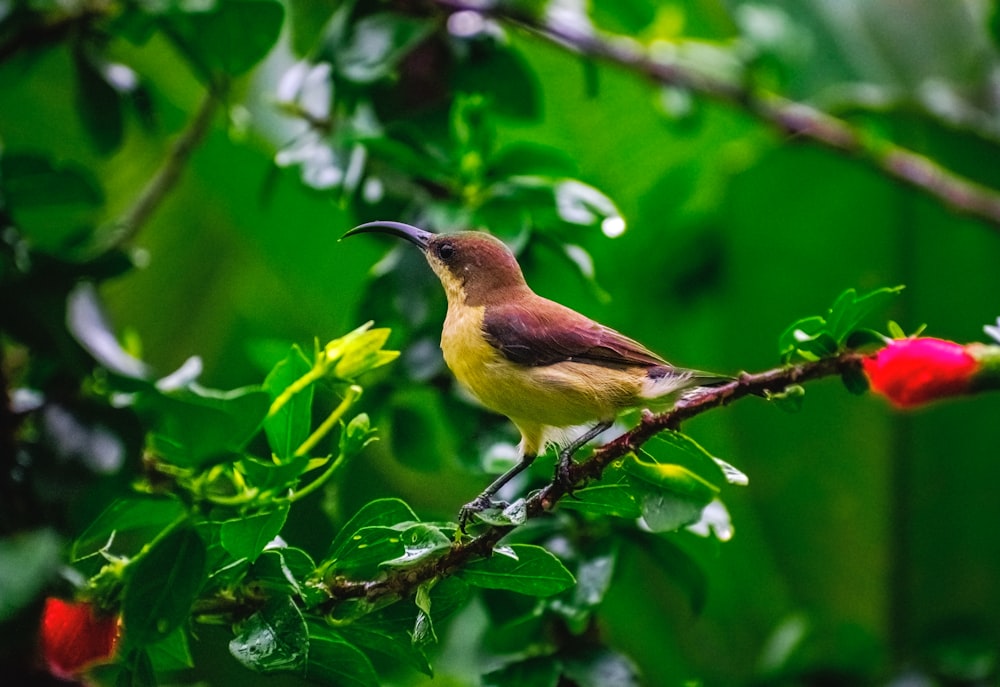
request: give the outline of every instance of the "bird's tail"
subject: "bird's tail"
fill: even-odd
[[[647,374],[641,396],[649,400],[668,400],[676,396],[680,393],[698,387],[715,386],[735,381],[734,377],[700,371],[663,365],[650,368]]]

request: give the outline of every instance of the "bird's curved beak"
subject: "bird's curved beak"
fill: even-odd
[[[341,238],[345,238],[362,233],[386,233],[404,239],[418,246],[421,250],[425,250],[434,234],[411,225],[393,221],[373,221],[358,226],[345,233]]]

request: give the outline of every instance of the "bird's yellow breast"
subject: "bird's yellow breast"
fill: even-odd
[[[568,361],[544,366],[519,365],[507,359],[485,339],[482,326],[486,306],[450,305],[442,333],[441,347],[447,364],[458,381],[485,406],[510,418],[526,436],[545,427],[567,427],[612,419],[624,409],[640,404],[641,376],[632,371],[612,369],[595,365]]]

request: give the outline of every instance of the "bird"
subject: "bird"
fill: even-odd
[[[420,249],[445,290],[448,304],[440,344],[446,365],[460,384],[485,407],[507,417],[521,434],[518,462],[460,510],[458,522],[463,533],[473,516],[498,505],[492,499],[506,483],[527,468],[550,443],[559,447],[555,476],[570,492],[573,486],[568,483],[573,453],[613,425],[619,415],[628,410],[666,404],[684,390],[727,382],[730,377],[676,367],[638,342],[559,303],[540,296],[530,288],[512,251],[499,239],[481,230],[438,234],[402,222],[379,220],[362,224],[345,233],[342,238],[364,233],[381,233],[403,239]]]

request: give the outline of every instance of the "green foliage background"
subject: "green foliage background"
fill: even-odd
[[[495,212],[489,230],[524,243],[520,257],[534,289],[627,333],[678,364],[727,373],[777,366],[777,338],[791,320],[825,309],[843,289],[905,284],[907,288],[879,318],[960,342],[984,340],[982,327],[1000,315],[1000,232],[994,224],[960,215],[859,160],[780,134],[741,109],[692,92],[662,89],[634,71],[584,58],[507,23],[505,44],[491,58],[441,67],[438,43],[389,68],[372,95],[383,120],[440,153],[449,147],[449,113],[458,93],[482,96],[483,135],[494,152],[517,146],[611,198],[628,224],[623,235],[611,239],[593,226],[537,221],[525,232],[517,208]],[[904,415],[830,380],[809,385],[803,409],[792,415],[754,398],[708,414],[684,426],[702,445],[750,475],[750,485],[725,493],[736,536],[716,546],[689,544],[697,562],[625,544],[598,621],[603,640],[635,661],[646,684],[817,684],[822,674],[860,685],[917,670],[944,684],[986,684],[997,678],[1000,640],[1000,507],[995,395],[956,400]],[[394,270],[371,271],[391,247],[377,239],[336,240],[359,221],[378,218],[430,222],[440,229],[461,216],[462,200],[423,203],[419,194],[367,202],[362,188],[311,188],[297,166],[275,167],[275,153],[292,140],[298,120],[275,105],[277,85],[295,61],[291,45],[316,34],[340,3],[288,1],[282,38],[259,65],[236,78],[201,147],[131,245],[140,266],[101,284],[101,293],[121,339],[162,375],[196,354],[204,360],[203,384],[222,389],[258,383],[290,342],[330,341],[370,319],[393,330],[388,346],[403,351],[402,359],[367,376],[362,403],[381,436],[328,489],[291,509],[283,539],[322,555],[340,524],[372,498],[401,497],[425,521],[447,520],[486,483],[479,458],[493,442],[517,440],[503,420],[484,415],[457,395],[435,351],[444,298],[417,254],[396,253]],[[683,53],[700,69],[725,68],[734,55],[752,63],[756,83],[842,116],[867,135],[905,145],[987,186],[1000,187],[995,34],[989,30],[993,4],[953,0],[805,2],[595,0],[587,6],[596,25]],[[115,106],[81,87],[78,62],[65,42],[8,55],[0,64],[0,132],[3,160],[26,153],[90,171],[104,193],[92,225],[103,226],[129,209],[205,95],[199,63],[158,31],[143,43],[112,35],[105,55],[136,70],[148,101]],[[481,605],[470,607],[439,629],[433,681],[408,670],[393,671],[393,684],[478,685],[477,655],[489,628]],[[240,668],[226,651],[227,633],[206,627],[192,646],[198,668],[182,677],[226,685]],[[121,476],[72,496],[60,528],[67,540],[82,532],[129,480]],[[408,3],[358,3],[357,12],[434,12]],[[571,260],[565,246],[579,246],[592,261],[593,273]],[[50,253],[73,260],[67,243],[53,238]],[[369,171],[376,176],[393,156],[373,154]],[[11,376],[24,352],[11,348],[4,359]],[[341,84],[344,99],[368,97]],[[0,3],[0,19],[14,12],[14,3]],[[240,672],[240,681],[276,681]]]

